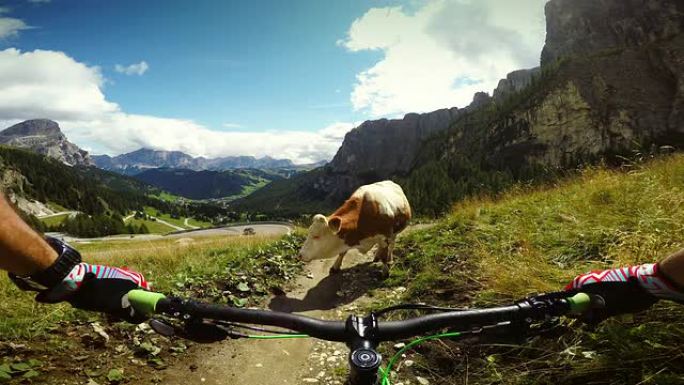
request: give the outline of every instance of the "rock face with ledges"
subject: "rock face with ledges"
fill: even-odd
[[[81,149],[73,143],[69,142],[57,123],[51,120],[45,119],[34,119],[25,121],[17,124],[6,129],[0,133],[0,144],[25,149],[56,159],[65,164],[72,166],[89,166],[93,164],[87,151]]]
[[[459,108],[451,108],[420,114],[411,113],[406,115],[401,119],[384,119],[367,121],[346,134],[342,145],[329,165],[335,173],[373,173],[380,177],[385,177],[394,173],[405,173],[410,171],[417,151],[421,141],[440,131],[446,130],[459,114]]]
[[[477,160],[490,169],[515,171],[527,167],[572,167],[579,163],[589,162],[614,154],[626,154],[649,146],[672,145],[679,148],[684,147],[684,14],[684,2],[675,0],[552,0],[546,5],[547,28],[547,42],[542,55],[542,73],[524,96],[503,107],[499,105],[490,109],[499,112],[480,123],[474,131],[465,121],[455,123],[445,159],[465,156]]]
[[[584,55],[621,47],[634,47],[672,38],[684,31],[684,2],[680,0],[554,0],[547,3],[545,10],[547,25],[547,36],[541,59],[542,65],[550,64],[563,57]]]
[[[540,67],[536,67],[531,69],[525,69],[516,71],[509,73],[505,79],[501,79],[493,93],[493,97],[495,101],[500,101],[511,95],[524,89],[530,85],[535,77],[540,76]]]

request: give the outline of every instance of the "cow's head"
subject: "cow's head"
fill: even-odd
[[[342,224],[340,217],[334,217],[329,220],[323,215],[319,214],[313,217],[313,222],[309,229],[308,236],[301,249],[299,254],[299,258],[306,262],[317,259],[325,259],[334,257],[348,248],[342,238],[340,238],[339,233]]]

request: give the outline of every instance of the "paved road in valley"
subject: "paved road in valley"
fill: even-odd
[[[292,225],[265,223],[263,224],[257,223],[253,223],[248,225],[226,226],[228,227],[197,230],[166,235],[154,234],[120,235],[97,238],[80,238],[72,237],[62,233],[47,233],[51,236],[63,239],[68,242],[76,242],[80,243],[87,242],[128,241],[145,241],[161,239],[165,239],[212,236],[238,236],[243,235],[245,228],[253,228],[255,235],[271,235],[275,236],[289,234],[293,229]]]

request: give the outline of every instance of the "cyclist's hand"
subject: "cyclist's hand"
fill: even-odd
[[[145,320],[143,316],[135,313],[128,300],[127,293],[134,289],[149,289],[150,285],[140,273],[120,268],[98,265],[91,265],[84,262],[75,267],[59,285],[37,295],[36,300],[40,302],[49,303],[68,302],[74,307],[85,310],[101,312],[120,318],[133,323],[138,323]]]
[[[639,312],[649,308],[660,299],[667,299],[680,302],[684,301],[684,293],[676,288],[670,281],[659,272],[659,266],[655,264],[645,264],[643,265],[598,271],[594,271],[576,277],[565,289],[574,292],[583,292],[600,295],[605,301],[605,307],[593,310],[587,317],[587,321],[596,323],[614,315]]]

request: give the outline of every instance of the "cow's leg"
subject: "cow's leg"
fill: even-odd
[[[341,267],[345,254],[346,256],[347,251],[343,251],[345,252],[340,253],[337,258],[335,262],[328,272],[331,274],[336,274],[340,272],[341,271]]]
[[[387,259],[388,246],[386,242],[380,242],[376,245],[378,246],[375,253],[373,262],[383,262]]]
[[[383,273],[385,276],[389,276],[389,272],[391,267],[393,263],[393,252],[395,244],[395,236],[393,235],[387,239],[386,253],[385,253],[383,261]]]
[[[385,261],[386,264],[391,265],[393,264],[393,252],[395,245],[396,236],[394,235],[388,239],[388,248],[387,257]]]

